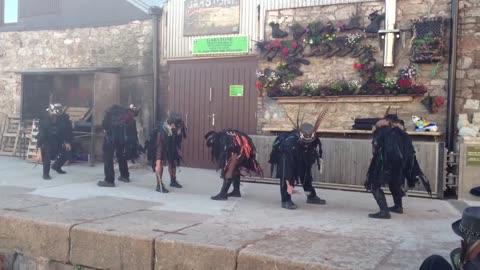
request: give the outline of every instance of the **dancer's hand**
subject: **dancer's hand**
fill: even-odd
[[[291,185],[289,181],[286,181],[287,185],[287,193],[291,195],[293,195],[295,192],[295,187]]]
[[[35,161],[42,161],[42,155],[41,150],[39,147],[36,152],[36,156]]]

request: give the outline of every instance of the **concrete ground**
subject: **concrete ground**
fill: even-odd
[[[241,183],[243,198],[232,198],[225,202],[211,201],[210,196],[218,193],[221,183],[217,172],[209,170],[182,168],[177,177],[185,188],[172,190],[168,195],[154,192],[154,175],[145,167],[131,168],[131,183],[117,182],[116,188],[101,188],[96,186],[96,182],[103,179],[103,166],[89,167],[82,165],[72,165],[64,168],[68,175],[51,174],[54,180],[46,181],[41,179],[41,165],[33,169],[33,164],[14,158],[0,157],[0,250],[17,252],[64,265],[80,265],[96,269],[354,269],[418,269],[423,259],[432,254],[448,256],[449,252],[460,244],[460,239],[451,231],[451,223],[460,218],[462,214],[447,201],[408,197],[404,199],[405,215],[392,214],[392,220],[373,220],[366,216],[378,209],[371,194],[332,190],[317,190],[320,196],[328,201],[322,206],[305,204],[305,196],[301,192],[293,197],[300,209],[293,211],[280,208],[279,186],[248,183]]]

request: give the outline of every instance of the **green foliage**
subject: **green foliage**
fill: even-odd
[[[419,50],[428,51],[438,49],[442,43],[441,41],[441,37],[437,36],[433,36],[433,34],[432,33],[428,33],[424,38],[420,39],[415,39],[413,43],[414,46]]]

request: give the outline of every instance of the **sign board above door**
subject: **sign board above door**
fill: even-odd
[[[193,47],[192,51],[193,55],[212,54],[231,54],[233,53],[244,54],[249,52],[249,43],[248,36],[227,36],[225,37],[196,38],[193,43]]]
[[[184,0],[184,23],[183,36],[190,36],[215,35],[228,34],[235,34],[239,33],[240,17],[240,0]]]

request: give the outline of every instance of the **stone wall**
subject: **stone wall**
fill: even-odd
[[[412,115],[422,116],[437,123],[443,132],[445,125],[445,104],[437,114],[429,114],[427,110],[420,102],[422,98],[416,98],[413,102],[389,103],[329,103],[330,112],[322,124],[322,128],[337,129],[351,129],[354,119],[358,117],[381,117],[388,106],[392,105],[393,111],[397,110],[400,117],[406,120],[409,129],[413,129],[413,124],[410,120]],[[280,23],[280,29],[287,30],[295,23],[305,26],[312,22],[320,20],[324,23],[330,21],[336,26],[338,22],[348,23],[350,16],[355,13],[363,17],[361,24],[365,26],[369,24],[368,15],[375,10],[384,10],[384,2],[370,2],[366,3],[338,5],[269,11],[266,16],[266,36],[268,40],[271,36],[271,27],[267,24],[272,21]],[[396,43],[395,67],[386,69],[389,76],[396,74],[398,70],[409,64],[410,49],[409,45],[412,37],[411,26],[411,20],[427,15],[449,17],[449,0],[432,1],[426,0],[407,0],[405,1],[397,1],[397,28],[402,30],[401,38]],[[352,65],[359,60],[348,56],[330,58],[316,57],[307,57],[311,65],[301,67],[304,75],[296,79],[300,81],[319,81],[322,85],[337,80],[354,80],[360,78]],[[264,109],[260,115],[258,123],[258,132],[262,134],[263,127],[287,127],[291,126],[285,115],[285,111],[291,116],[296,116],[299,105],[290,105],[284,106],[267,97],[265,101]],[[446,59],[440,66],[437,73],[432,79],[429,75],[436,64],[418,64],[421,75],[416,79],[416,83],[424,84],[431,95],[442,96],[446,97],[446,91],[448,63],[448,47],[445,54]],[[325,104],[319,103],[315,104],[302,105],[301,110],[313,119]],[[376,55],[377,63],[383,63],[383,56],[378,37],[368,39],[369,44],[378,47],[381,51]],[[270,68],[275,68],[279,59],[269,62],[260,57],[259,69]],[[444,42],[448,45],[448,32]],[[261,98],[259,98],[259,110],[261,110]]]
[[[480,1],[468,0],[466,1],[460,1],[459,10],[458,48],[457,76],[456,109],[456,113],[468,113],[471,118],[473,112],[479,112],[480,94]]]
[[[131,93],[134,102],[143,104],[142,122],[146,125],[151,121],[152,102],[153,98],[152,87],[153,79],[152,62],[152,22],[148,21],[134,21],[124,25],[94,28],[82,28],[52,31],[0,32],[0,113],[5,114],[20,113],[20,76],[14,73],[15,71],[33,68],[62,68],[85,67],[118,66],[122,67],[121,76],[121,100],[123,104],[127,103],[129,93]]]

